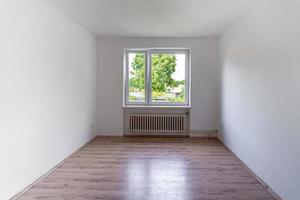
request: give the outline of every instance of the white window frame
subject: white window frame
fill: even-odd
[[[190,49],[186,48],[153,48],[149,49],[125,49],[124,51],[123,84],[123,107],[139,106],[152,107],[150,106],[157,107],[191,107],[191,97],[190,93],[191,89],[191,53]],[[185,102],[181,103],[163,102],[153,102],[151,96],[152,98],[152,87],[151,82],[152,84],[151,75],[151,56],[158,53],[175,54],[185,54],[186,61],[185,66]],[[145,53],[145,102],[130,102],[129,99],[129,83],[128,85],[129,77],[129,68],[128,57],[129,53]]]

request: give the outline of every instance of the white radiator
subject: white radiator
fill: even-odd
[[[141,135],[148,136],[146,135],[153,136],[189,136],[189,117],[188,113],[130,113],[127,118],[125,123],[128,123],[127,128],[128,129],[125,133],[125,135],[131,136],[137,136]]]

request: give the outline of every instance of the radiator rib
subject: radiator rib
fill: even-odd
[[[155,114],[135,113],[131,113],[129,117],[128,124],[129,122],[129,134],[138,135],[167,135],[186,134],[186,115],[180,114]]]

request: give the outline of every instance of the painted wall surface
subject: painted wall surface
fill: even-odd
[[[95,120],[95,110],[97,87],[97,44],[96,39],[77,24],[41,0],[2,0],[0,8],[0,156],[1,160],[0,171],[0,199],[5,200],[17,193],[45,173],[88,141],[95,135],[91,129],[91,125]]]
[[[98,106],[98,112],[97,129],[100,134],[119,135],[123,135],[123,116],[122,112],[123,88],[123,52],[125,48],[161,48],[174,47],[191,48],[192,87],[191,96],[192,105],[191,116],[191,129],[196,135],[199,130],[209,130],[218,128],[219,122],[219,83],[220,61],[218,52],[219,42],[218,37],[209,37],[198,39],[182,39],[176,38],[172,39],[162,38],[99,38],[98,42],[99,48],[99,88],[100,100]]]
[[[220,137],[231,150],[235,153],[278,194],[285,200],[300,200],[300,194],[300,114],[300,22],[300,1],[294,0],[260,0],[247,15],[230,27],[222,37],[223,66],[222,79],[222,114],[223,132]]]

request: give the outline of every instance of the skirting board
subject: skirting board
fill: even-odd
[[[25,193],[36,185],[40,182],[46,177],[56,170],[58,168],[63,165],[66,161],[72,157],[73,155],[74,154],[85,146],[97,137],[98,136],[95,136],[87,142],[85,143],[81,146],[75,151],[66,158],[59,163],[47,172],[41,176],[32,183],[23,189],[23,190],[16,194],[8,200],[16,200]]]
[[[123,132],[119,131],[97,131],[97,134],[95,135],[100,136],[123,136]]]
[[[218,136],[218,130],[191,130],[190,133],[190,137],[212,137],[217,138]]]
[[[190,131],[190,133],[189,137],[218,137],[218,130],[194,130]],[[124,135],[123,132],[117,131],[97,131],[97,136],[122,136]]]
[[[245,164],[231,149],[220,139],[222,138],[218,138],[219,140],[234,156],[249,172],[263,185],[265,189],[269,191],[277,200],[284,200],[267,184],[266,183],[262,178],[261,178]]]

